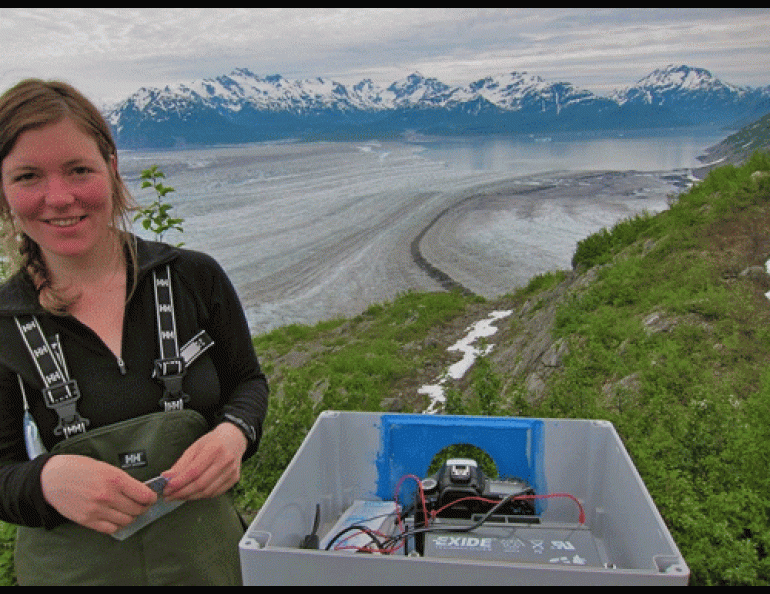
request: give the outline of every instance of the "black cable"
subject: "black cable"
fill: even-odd
[[[356,530],[363,532],[368,535],[377,546],[379,550],[383,550],[383,544],[376,537],[371,528],[361,525],[354,524],[345,528],[336,534],[329,542],[324,549],[329,550],[336,541],[344,534],[349,531]]]
[[[316,511],[314,523],[311,533],[304,537],[300,548],[305,549],[319,549],[319,539],[317,532],[320,522],[320,504],[316,504]]]
[[[470,526],[458,526],[454,525],[448,526],[425,526],[420,528],[414,527],[411,532],[406,531],[390,538],[385,544],[390,545],[395,544],[404,539],[417,534],[422,534],[434,532],[469,532],[474,530],[482,525],[501,507],[518,495],[516,494],[510,494],[502,499],[483,515],[480,519]]]
[[[357,530],[362,532],[368,535],[380,551],[404,541],[410,536],[434,532],[470,532],[480,527],[499,509],[519,494],[509,494],[498,502],[473,524],[466,526],[426,526],[419,528],[415,526],[410,532],[408,529],[401,533],[392,536],[381,542],[375,535],[372,529],[366,526],[356,524],[348,526],[337,533],[326,545],[325,550],[330,550],[335,542],[339,540],[341,536],[350,531]],[[316,525],[314,528],[315,533],[318,523],[318,510],[319,506],[317,506]],[[409,516],[404,512],[402,518]],[[309,535],[305,540],[309,538],[314,535]],[[319,548],[316,543],[316,546],[312,548]],[[302,548],[311,548],[303,546]]]

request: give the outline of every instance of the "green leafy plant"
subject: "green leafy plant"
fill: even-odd
[[[183,232],[182,224],[184,219],[171,216],[172,205],[163,201],[167,194],[175,191],[173,187],[164,185],[165,174],[155,165],[141,172],[142,189],[153,188],[158,198],[148,206],[140,209],[133,220],[137,221],[141,220],[144,229],[153,232],[158,241],[162,241],[165,234],[171,230]]]
[[[16,585],[15,573],[13,560],[16,529],[14,525],[0,521],[0,585],[7,586],[12,586]]]

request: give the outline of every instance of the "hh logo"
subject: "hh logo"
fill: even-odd
[[[119,460],[121,469],[126,469],[142,467],[147,465],[147,459],[145,451],[136,451],[138,452],[123,453],[119,454]]]

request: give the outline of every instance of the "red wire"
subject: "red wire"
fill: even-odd
[[[553,493],[555,494],[537,495],[522,495],[511,498],[511,501],[524,500],[547,499],[551,498],[564,497],[571,499],[576,503],[579,509],[579,524],[585,524],[585,515],[583,507],[579,500],[570,494],[566,493]],[[498,503],[500,500],[492,500],[476,496],[468,496],[453,501],[447,504],[443,507],[431,513],[434,518],[440,513],[446,509],[460,502],[468,500],[481,501],[492,504]]]
[[[396,485],[394,496],[396,504],[396,513],[397,523],[402,534],[404,533],[405,529],[402,523],[398,495],[404,481],[411,478],[417,482],[419,497],[423,510],[423,515],[427,525],[429,517],[433,518],[446,509],[460,502],[468,500],[483,501],[492,504],[499,503],[499,500],[492,500],[477,496],[464,497],[453,501],[438,510],[428,513],[421,480],[415,475],[408,474],[402,477]],[[585,524],[585,514],[583,506],[577,498],[568,493],[554,493],[542,495],[522,495],[511,498],[511,501],[559,498],[568,498],[577,504],[579,511],[579,517],[578,521],[580,525]],[[405,545],[402,540],[398,546],[383,550],[352,546],[339,546],[346,540],[363,532],[387,538],[389,536],[373,530],[369,531],[361,531],[342,540],[339,545],[335,545],[334,550],[343,550],[350,549],[375,553],[381,553],[390,554]]]
[[[583,506],[577,498],[568,493],[553,493],[555,494],[535,495],[523,495],[512,498],[513,501],[518,500],[525,500],[559,498],[565,497],[570,499],[577,504],[579,511],[579,517],[578,521],[582,526],[585,522],[585,514]],[[423,515],[426,519],[430,516],[427,511],[426,503],[421,480],[414,475],[409,474],[402,477],[397,484],[395,490],[394,499],[398,506],[398,494],[404,481],[408,479],[412,479],[416,481],[418,486],[419,497],[423,510]],[[435,511],[430,515],[435,518],[439,512],[456,503],[468,499],[488,502],[494,504],[498,500],[490,500],[475,496],[460,499],[452,502],[440,510]],[[399,525],[401,525],[399,513]]]

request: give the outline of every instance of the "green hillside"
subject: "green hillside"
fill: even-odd
[[[770,288],[765,262],[770,258],[770,156],[758,153],[742,166],[721,167],[687,193],[673,198],[670,209],[655,216],[637,216],[583,240],[575,250],[574,269],[536,277],[520,292],[492,302],[453,293],[405,294],[391,303],[377,305],[355,318],[324,323],[313,327],[291,326],[254,339],[271,378],[273,398],[261,450],[245,469],[239,498],[245,509],[258,509],[319,413],[325,409],[411,412],[424,410],[428,400],[417,389],[435,380],[458,355],[446,350],[462,336],[469,324],[501,309],[513,311],[489,340],[494,348],[461,380],[447,387],[446,413],[605,419],[614,423],[692,572],[691,585],[756,585],[770,582],[770,547],[768,447],[770,436],[770,300],[764,295]]]
[[[764,116],[735,132],[716,145],[707,149],[706,154],[700,159],[705,163],[709,163],[698,174],[704,173],[714,167],[729,164],[737,165],[744,162],[757,151],[770,151],[770,112]]]

